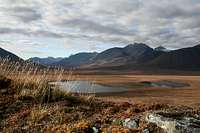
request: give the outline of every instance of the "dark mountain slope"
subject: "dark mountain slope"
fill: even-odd
[[[99,67],[103,67],[120,66],[130,64],[139,64],[143,62],[151,60],[155,58],[161,54],[163,52],[153,51],[155,50],[151,48],[145,44],[141,43],[137,43],[133,44],[130,44],[123,48],[113,48],[106,50],[101,53],[100,53],[94,58],[92,63],[87,66],[95,68],[94,67],[98,68]]]
[[[182,49],[176,50],[169,52],[163,54],[158,57],[150,62],[149,65],[156,68],[174,69],[200,69],[200,45],[199,45],[192,47],[188,48],[184,48]]]
[[[89,67],[94,67],[109,66],[116,66],[126,63],[129,58],[127,54],[123,51],[123,48],[113,48],[106,50],[100,53],[94,58],[93,59],[91,63],[90,62]]]
[[[162,46],[158,46],[160,47],[157,47],[153,50],[157,51],[168,52],[170,52],[170,50]]]
[[[123,48],[113,48],[109,49],[105,51],[103,51],[103,52],[98,54],[95,58],[94,60],[98,61],[99,60],[112,60],[114,58],[122,57],[123,56],[127,56],[127,55],[123,50]]]
[[[125,52],[130,56],[131,56],[133,62],[139,64],[140,64],[153,59],[159,56],[164,52],[160,51],[156,51],[147,45],[142,43],[134,43],[136,44],[126,46],[124,49]]]
[[[71,56],[67,58],[63,59],[60,61],[56,63],[52,64],[53,65],[67,67],[80,67],[82,65],[90,63],[92,60],[97,54],[96,52],[92,53],[79,53]]]
[[[136,44],[132,44],[125,46],[127,47],[122,48],[124,49],[122,50],[130,56],[135,58],[139,58],[146,52],[153,52],[153,49],[146,45],[147,44],[139,43],[134,43]]]
[[[3,59],[9,59],[10,61],[19,62],[17,61],[22,61],[24,60],[14,54],[8,51],[1,48],[0,49],[0,58]]]

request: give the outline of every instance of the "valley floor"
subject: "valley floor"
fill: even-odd
[[[166,75],[164,76],[142,75],[72,75],[64,75],[61,80],[91,80],[103,85],[116,86],[121,86],[129,88],[128,92],[121,93],[103,94],[96,95],[96,97],[88,95],[72,94],[50,89],[42,83],[40,84],[32,84],[28,83],[20,85],[15,79],[11,79],[0,76],[0,132],[60,132],[95,133],[102,132],[107,133],[111,132],[138,133],[145,132],[143,133],[155,132],[159,133],[174,132],[178,131],[183,132],[200,132],[200,76],[176,76]],[[167,88],[163,89],[153,87],[135,86],[135,83],[143,81],[157,81],[160,80],[170,80],[182,82],[190,84],[191,87],[171,89]]]
[[[90,80],[100,84],[114,86],[119,86],[129,88],[129,92],[117,93],[98,94],[95,96],[101,97],[108,100],[121,101],[126,101],[134,103],[141,102],[145,102],[145,103],[158,101],[164,103],[176,104],[181,105],[192,105],[196,106],[196,105],[200,104],[200,76],[188,76],[168,75],[79,75],[74,78],[77,80]],[[178,88],[169,88],[149,87],[145,87],[136,85],[135,83],[150,81],[164,81],[162,80],[169,81],[174,81],[183,83],[187,83],[191,86],[188,87]]]

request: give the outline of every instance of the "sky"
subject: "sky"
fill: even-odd
[[[0,47],[10,51],[25,59],[32,57],[46,57],[50,56],[57,57],[65,57],[80,52],[99,52],[112,47],[122,47],[135,42],[140,42],[145,43],[152,47],[163,46],[172,49],[187,47],[195,45],[200,41],[200,0],[0,0]]]

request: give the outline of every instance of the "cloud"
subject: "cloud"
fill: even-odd
[[[0,1],[0,11],[2,22],[2,24],[5,24],[7,22],[9,24],[14,24],[11,26],[18,26],[34,22],[39,21],[42,19],[42,14],[40,5],[35,1],[29,0],[31,1],[17,0],[8,0],[4,1]]]
[[[39,13],[36,9],[29,7],[21,6],[17,6],[19,7],[5,8],[1,8],[1,11],[6,12],[6,13],[20,21],[25,22],[23,23],[28,23],[34,21],[36,21],[42,19],[42,14]]]
[[[112,35],[129,36],[134,35],[134,32],[130,33],[132,32],[122,29],[118,28],[117,25],[103,25],[99,23],[95,22],[91,20],[77,19],[73,19],[69,20],[62,20],[64,21],[60,24],[64,27],[69,27],[73,28],[72,27],[76,28],[82,32],[87,33],[87,32],[97,34],[103,34]]]
[[[50,31],[40,30],[33,31],[29,29],[17,28],[9,28],[5,27],[4,29],[4,27],[0,27],[0,34],[14,34],[27,36],[31,36],[38,37],[36,36],[44,37],[48,37],[59,38],[63,37],[62,34],[56,33]]]
[[[72,42],[76,41],[79,43],[83,40],[95,41],[93,43],[105,43],[109,46],[113,46],[113,44],[125,44],[132,43],[135,41],[145,42],[154,47],[160,45],[173,48],[178,48],[185,47],[189,45],[192,45],[200,39],[200,1],[198,0],[142,0],[41,0],[31,0],[27,1],[23,0],[7,0],[3,1],[0,1],[0,15],[1,19],[0,24],[0,35],[8,37],[14,34],[14,35],[27,38],[51,38],[65,40],[73,40]]]

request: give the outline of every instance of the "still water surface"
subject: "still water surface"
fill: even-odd
[[[69,92],[82,93],[106,93],[123,92],[128,91],[128,89],[127,88],[119,87],[112,87],[98,84],[91,81],[66,81],[64,82],[52,82],[51,84],[57,85],[63,90],[65,90]]]

